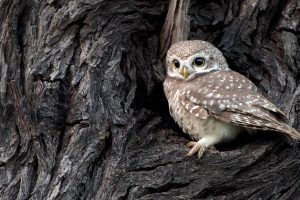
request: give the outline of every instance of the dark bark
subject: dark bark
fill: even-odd
[[[300,199],[300,147],[275,133],[259,133],[250,136],[245,134],[233,142],[217,146],[219,153],[207,152],[201,160],[184,157],[189,149],[184,146],[189,140],[170,118],[162,87],[164,76],[162,56],[170,43],[184,37],[189,26],[174,26],[176,30],[168,28],[165,22],[168,10],[168,1],[114,0],[110,1],[98,0],[91,1],[77,0],[70,1],[60,0],[36,1],[0,0],[0,199],[147,199]],[[190,19],[190,39],[201,39],[210,41],[222,50],[231,68],[249,77],[268,98],[288,114],[290,124],[300,130],[299,108],[300,104],[300,42],[300,2],[296,0],[222,0],[191,0],[188,12]],[[175,17],[179,23],[188,23],[187,18]],[[174,14],[185,16],[183,10]],[[170,38],[160,43],[160,38]]]

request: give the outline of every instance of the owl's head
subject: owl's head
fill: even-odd
[[[189,40],[187,41],[181,41],[176,43],[171,46],[167,53],[166,59],[167,71],[168,76],[188,81],[191,80],[199,75],[202,75],[211,72],[221,70],[229,70],[228,65],[221,51],[216,48],[215,46],[208,42],[199,40]]]

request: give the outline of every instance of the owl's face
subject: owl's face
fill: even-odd
[[[229,70],[228,66],[224,57],[220,51],[215,47],[211,44],[207,42],[199,40],[191,40],[187,41],[181,41],[172,45],[169,50],[167,54],[166,60],[167,68],[167,75],[174,78],[181,79],[186,81],[191,80],[199,75],[202,75],[211,72],[221,70]]]

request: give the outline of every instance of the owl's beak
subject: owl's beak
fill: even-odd
[[[187,78],[190,74],[188,68],[185,66],[184,65],[180,71],[180,74],[185,78],[183,79],[187,79]]]

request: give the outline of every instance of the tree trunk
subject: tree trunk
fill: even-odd
[[[300,146],[279,135],[272,133],[244,135],[233,142],[217,146],[219,153],[207,152],[202,159],[184,157],[189,149],[184,146],[189,140],[171,119],[162,88],[164,76],[163,55],[171,43],[185,37],[210,41],[221,49],[232,69],[244,74],[253,81],[266,96],[289,116],[289,123],[300,131],[300,102],[300,0],[191,0],[190,4],[181,0],[163,0],[150,1],[142,0],[95,0],[91,1],[77,0],[70,1],[60,0],[34,1],[0,0],[0,199],[93,199],[97,200],[154,199],[300,199]],[[188,5],[190,24],[185,12]]]

